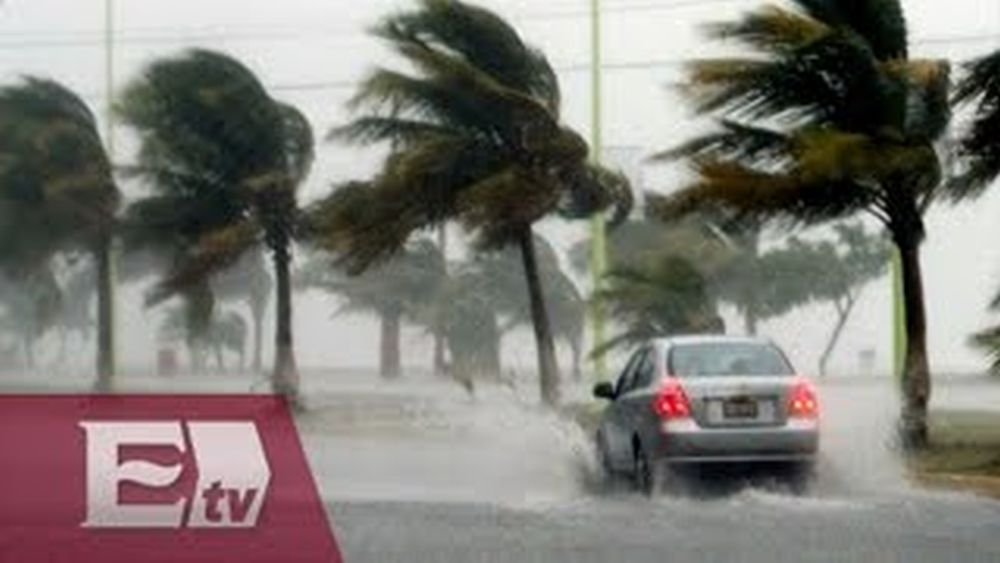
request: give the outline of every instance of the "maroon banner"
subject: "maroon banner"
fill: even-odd
[[[340,555],[286,402],[281,398],[266,396],[0,396],[0,562],[180,562],[269,562],[340,563]]]

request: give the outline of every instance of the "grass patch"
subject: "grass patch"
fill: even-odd
[[[961,475],[991,477],[1000,477],[1000,412],[976,411],[936,411],[931,413],[930,426],[930,446],[927,450],[916,455],[911,461],[912,468],[918,473],[928,475]]]
[[[967,447],[1000,448],[1000,412],[978,411],[935,411],[931,413],[930,426],[930,436],[932,444],[943,447]]]

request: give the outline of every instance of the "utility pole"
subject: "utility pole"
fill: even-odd
[[[603,149],[602,113],[602,57],[601,34],[601,11],[600,0],[591,0],[591,77],[592,99],[591,148],[593,161],[598,164],[601,162]],[[603,287],[607,261],[606,222],[603,214],[597,213],[591,220],[591,265],[592,290],[595,295]],[[590,318],[594,347],[599,346],[605,342],[605,313],[604,304],[599,300],[594,299],[591,306]],[[606,364],[603,356],[599,356],[594,359],[595,377],[603,380],[606,375]]]

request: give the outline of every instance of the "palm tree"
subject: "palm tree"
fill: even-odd
[[[244,253],[264,247],[270,252],[276,285],[276,353],[271,385],[276,392],[295,398],[298,394],[298,373],[294,359],[290,270],[293,240],[299,235],[296,191],[308,174],[315,154],[310,124],[298,110],[272,98],[254,74],[240,62],[217,52],[194,50],[177,57],[154,62],[126,90],[117,113],[138,132],[141,143],[138,162],[131,173],[147,182],[154,192],[137,203],[131,214],[151,232],[172,233],[161,239],[172,255],[172,264],[153,297],[154,302],[199,284],[238,261]]]
[[[711,36],[736,42],[748,55],[692,62],[685,87],[701,113],[716,117],[719,128],[661,156],[688,159],[698,176],[693,183],[653,205],[667,218],[708,205],[726,208],[744,219],[775,219],[790,224],[810,224],[864,212],[879,219],[889,231],[901,257],[907,340],[900,435],[903,447],[920,448],[927,443],[927,406],[931,391],[926,342],[926,320],[919,251],[924,235],[924,213],[941,189],[942,165],[935,146],[950,122],[949,65],[942,61],[909,59],[904,13],[898,0],[794,0],[789,7],[772,6],[758,9],[735,21],[710,27]]]
[[[537,50],[525,44],[514,28],[492,12],[456,0],[422,0],[418,9],[384,18],[373,32],[413,67],[410,74],[379,67],[362,83],[350,106],[362,116],[334,132],[336,137],[362,144],[389,143],[395,148],[372,183],[354,185],[364,193],[332,194],[336,201],[322,237],[322,245],[338,254],[351,271],[358,272],[401,249],[412,233],[456,219],[475,234],[479,249],[493,249],[514,245],[520,250],[535,332],[542,400],[549,405],[558,401],[558,369],[532,234],[532,224],[554,213],[567,217],[586,217],[617,202],[623,208],[629,203],[627,182],[622,177],[588,164],[588,147],[580,135],[560,123],[560,95],[557,77],[547,59]]]
[[[24,366],[29,371],[36,369],[35,354],[35,343],[58,323],[59,314],[62,306],[63,293],[50,266],[28,275],[12,279],[0,275],[0,331],[8,333],[21,343],[24,359]]]
[[[819,375],[826,376],[829,360],[865,287],[885,275],[891,254],[888,242],[881,233],[869,233],[860,222],[838,224],[834,226],[836,240],[809,241],[791,237],[783,247],[767,254],[765,260],[767,268],[776,282],[769,285],[774,289],[769,300],[777,306],[792,301],[795,305],[809,301],[831,304],[837,317],[819,360]]]
[[[704,284],[708,299],[730,304],[743,317],[743,329],[746,334],[756,335],[759,323],[782,315],[809,300],[811,295],[803,292],[796,279],[781,275],[775,271],[776,250],[762,251],[763,225],[734,222],[716,210],[712,213],[691,214],[682,220],[659,221],[654,218],[628,221],[610,235],[612,283],[631,283],[640,278],[653,284],[660,283],[664,292],[673,293],[672,285],[684,279],[691,279],[687,270],[693,267]],[[573,250],[575,268],[585,272],[588,256],[586,244],[578,244]],[[640,292],[626,291],[615,296],[619,301],[633,295],[640,300],[630,306],[644,308],[642,301],[651,298]],[[664,325],[696,328],[702,324],[674,323]],[[680,270],[674,273],[666,268],[668,263]],[[677,299],[664,294],[663,299]]]
[[[956,88],[955,103],[972,107],[974,112],[971,126],[964,132],[959,140],[957,157],[958,173],[953,181],[957,199],[977,197],[1000,176],[1000,135],[997,130],[1000,125],[1000,50],[992,54],[976,60],[966,65],[966,71]],[[995,326],[975,334],[971,339],[972,344],[987,354],[991,361],[991,372],[1000,374],[1000,326]],[[991,311],[1000,310],[1000,294],[990,304]]]
[[[228,351],[237,355],[240,371],[244,368],[246,331],[246,323],[241,315],[232,311],[220,312],[213,310],[208,318],[203,317],[203,309],[199,310],[196,306],[196,301],[186,300],[183,305],[169,309],[159,328],[158,338],[161,343],[172,344],[182,342],[187,346],[189,358],[194,372],[199,373],[205,369],[207,356],[210,351],[215,356],[217,369],[225,370],[224,352]]]
[[[551,307],[553,327],[553,333],[557,339],[562,339],[569,348],[572,360],[571,373],[575,381],[581,381],[583,377],[582,368],[582,360],[584,352],[584,341],[586,322],[587,301],[574,283],[563,270],[559,269],[542,278],[545,282],[546,301]],[[529,317],[524,317],[526,323],[530,322]]]
[[[68,344],[71,336],[75,333],[85,347],[89,341],[96,323],[93,312],[93,303],[97,288],[94,264],[92,260],[74,261],[64,265],[60,272],[61,303],[58,322],[60,344],[59,359],[62,364],[68,357]]]
[[[530,326],[532,322],[530,301],[524,289],[523,276],[520,272],[520,255],[515,249],[506,249],[499,252],[480,254],[464,265],[467,292],[482,296],[498,317],[500,336],[522,326]],[[578,379],[581,375],[586,302],[574,283],[561,267],[556,249],[542,235],[534,235],[534,242],[537,258],[539,277],[544,291],[545,302],[551,313],[552,333],[555,340],[563,340],[572,352],[572,375]]]
[[[351,276],[331,267],[327,259],[317,257],[307,263],[298,276],[303,287],[320,289],[340,297],[345,301],[337,313],[374,313],[380,320],[380,376],[387,379],[396,379],[402,375],[401,356],[401,324],[406,317],[412,320],[429,319],[431,304],[443,305],[440,295],[446,282],[444,259],[437,246],[428,239],[415,240],[390,260],[376,266],[357,276]],[[437,323],[427,322],[432,330]]]
[[[607,285],[596,297],[608,305],[610,316],[624,326],[624,331],[593,350],[592,354],[596,356],[620,346],[631,346],[654,337],[685,333],[722,332],[724,327],[722,320],[718,314],[706,280],[690,261],[679,256],[667,255],[653,262],[638,266],[614,268],[606,275]]]
[[[230,268],[216,276],[212,284],[213,291],[223,300],[243,299],[248,307],[251,315],[253,339],[252,366],[254,373],[261,373],[262,367],[263,329],[264,318],[274,285],[272,276],[268,273],[265,253],[261,250],[246,253]],[[231,320],[229,325],[235,325]]]
[[[1000,50],[992,54],[968,63],[965,68],[965,73],[956,88],[954,100],[957,105],[971,106],[974,112],[971,126],[966,129],[958,141],[957,161],[958,173],[952,182],[954,189],[952,193],[958,199],[979,196],[1000,174],[1000,89]]]
[[[211,347],[210,336],[214,322],[217,316],[215,296],[206,282],[185,287],[182,294],[182,305],[169,309],[159,329],[158,339],[165,344],[182,342],[186,345],[191,368],[194,373],[201,373],[206,369],[207,355]]]
[[[114,372],[113,328],[112,241],[120,195],[112,174],[112,166],[102,144],[94,115],[78,95],[56,82],[28,77],[20,84],[0,89],[0,250],[0,267],[13,277],[35,274],[45,267],[56,252],[87,252],[94,258],[98,301],[97,391],[110,391]]]

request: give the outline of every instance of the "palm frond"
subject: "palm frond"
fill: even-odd
[[[719,120],[717,131],[705,134],[672,149],[655,154],[649,158],[654,161],[669,161],[686,158],[713,158],[755,162],[763,166],[787,164],[790,157],[792,142],[787,134],[764,127],[749,125],[726,119]]]
[[[371,182],[353,182],[337,187],[330,195],[314,203],[306,210],[305,219],[306,238],[317,247],[336,256],[337,263],[353,274],[361,273],[370,266],[388,258],[404,246],[414,227],[412,221],[404,221],[406,216],[400,216],[394,201],[379,196]],[[395,222],[392,217],[400,220]]]
[[[984,353],[990,359],[990,372],[994,374],[1000,374],[1000,327],[992,327],[992,328],[984,330],[974,335],[970,338],[970,345]]]
[[[376,35],[396,44],[416,45],[429,49],[438,48],[460,57],[473,67],[481,69],[503,85],[539,98],[554,114],[559,112],[560,96],[557,76],[542,52],[525,44],[515,30],[501,18],[492,12],[464,2],[435,0],[423,0],[421,9],[389,17],[375,28]]]
[[[631,184],[628,178],[619,171],[595,164],[587,164],[569,184],[569,188],[564,191],[559,207],[560,214],[564,217],[572,219],[590,217],[601,210],[610,209],[609,225],[614,228],[623,223],[631,213],[634,203],[634,197]]]
[[[315,159],[315,141],[312,126],[303,113],[297,108],[289,104],[278,102],[278,109],[282,117],[284,146],[282,154],[285,158],[285,174],[290,184],[297,187],[308,177]]]
[[[884,88],[879,67],[866,45],[842,33],[831,33],[788,54],[768,59],[738,58],[700,60],[689,65],[686,93],[694,101],[699,112],[706,113],[720,111],[733,117],[751,120],[782,119],[792,123],[834,123],[845,129],[861,131],[876,131],[892,119],[886,108],[891,106],[891,92]]]
[[[814,223],[842,216],[866,207],[871,202],[872,194],[849,179],[838,181],[826,179],[814,182],[804,182],[802,177],[792,174],[764,172],[731,162],[708,160],[697,163],[699,178],[692,184],[669,196],[650,195],[647,202],[651,214],[662,220],[670,220],[708,208],[720,207],[732,212],[742,221],[759,221],[777,217],[791,223]]]
[[[547,214],[557,204],[559,193],[541,188],[538,179],[517,166],[510,167],[477,182],[462,191],[457,203],[461,220],[467,229],[477,233],[478,247],[485,249],[497,249],[513,242],[522,230]]]
[[[944,60],[928,59],[910,60],[903,61],[899,60],[891,61],[885,65],[888,74],[907,86],[908,98],[905,106],[906,116],[902,131],[905,138],[913,140],[936,139],[943,135],[949,124],[951,117],[951,104],[949,97],[952,86],[950,63]]]
[[[961,135],[958,146],[959,176],[950,182],[948,195],[957,200],[978,196],[1000,175],[1000,137],[997,133],[1000,129],[1000,50],[992,54],[965,65],[965,72],[955,89],[954,102],[961,106],[971,106],[974,113],[971,123]]]
[[[593,296],[607,305],[612,316],[626,328],[623,332],[592,352],[592,356],[600,355],[617,346],[653,337],[681,333],[715,330],[719,322],[714,305],[709,295],[705,278],[687,259],[666,254],[653,263],[615,269],[607,274],[606,287]]]
[[[147,306],[156,305],[177,294],[206,283],[211,276],[233,265],[249,249],[259,243],[259,227],[247,220],[207,234],[198,241],[197,245],[178,261],[167,275],[159,281],[153,291],[146,297]]]
[[[417,119],[439,123],[454,128],[461,128],[486,136],[500,136],[508,146],[518,146],[521,140],[521,129],[528,125],[535,129],[556,130],[556,124],[550,113],[534,99],[513,89],[505,87],[486,73],[462,60],[437,51],[406,44],[399,46],[400,52],[420,70],[419,77],[409,76],[394,71],[378,70],[362,84],[358,94],[351,102],[355,108],[366,105],[377,111],[387,111],[394,115],[411,116]]]
[[[792,0],[813,18],[830,26],[847,28],[865,42],[879,60],[905,59],[908,53],[907,26],[900,0]]]
[[[385,142],[399,143],[405,145],[431,136],[453,136],[457,131],[453,128],[423,121],[394,117],[370,116],[363,116],[344,126],[331,130],[327,136],[328,140],[343,140],[364,145]]]
[[[788,53],[819,39],[831,33],[831,27],[818,20],[801,13],[781,7],[771,5],[748,13],[741,19],[735,21],[712,24],[707,27],[709,36],[718,39],[733,40],[752,47],[763,52],[780,53]]]

